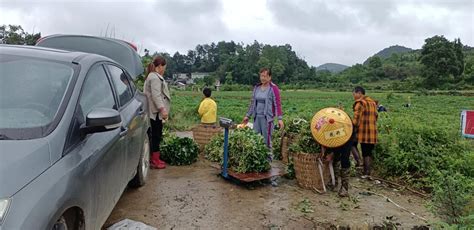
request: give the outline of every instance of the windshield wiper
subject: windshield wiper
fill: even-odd
[[[11,140],[13,139],[9,137],[4,134],[0,134],[0,140]]]

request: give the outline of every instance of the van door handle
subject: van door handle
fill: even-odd
[[[145,112],[146,111],[142,108],[140,108],[140,110],[138,112],[139,115],[143,115]]]
[[[127,127],[123,127],[121,128],[120,137],[126,136],[128,132],[128,128]]]

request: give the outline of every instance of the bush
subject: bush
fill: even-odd
[[[378,163],[383,166],[382,173],[388,176],[400,176],[415,185],[419,187],[427,190],[431,189],[430,183],[431,173],[433,169],[445,170],[454,169],[470,175],[474,169],[474,166],[467,164],[470,153],[467,150],[466,143],[441,128],[424,126],[405,120],[403,124],[392,124],[391,130],[390,134],[386,133],[379,136],[380,143],[376,147],[377,159]]]
[[[196,162],[199,152],[199,148],[192,138],[181,138],[173,135],[164,138],[163,144],[161,148],[161,158],[167,163],[171,165],[189,165]]]
[[[468,215],[474,218],[474,210],[468,210],[466,207],[473,198],[474,180],[452,170],[434,171],[433,192],[431,207],[434,212],[449,224],[459,224],[463,225],[470,221],[473,225],[472,219],[469,221]]]

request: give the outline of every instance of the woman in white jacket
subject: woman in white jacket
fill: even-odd
[[[163,127],[163,121],[168,119],[168,116],[170,109],[171,98],[168,86],[163,76],[166,69],[166,60],[160,56],[156,56],[148,66],[147,71],[147,77],[144,84],[144,92],[147,98],[148,104],[148,114],[150,118],[151,130],[151,149],[152,153],[151,160],[151,166],[154,168],[162,169],[166,167],[165,162],[160,159],[160,143],[162,139]]]

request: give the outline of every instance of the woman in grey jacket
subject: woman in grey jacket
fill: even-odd
[[[263,68],[259,71],[261,83],[255,86],[253,92],[251,102],[247,113],[242,123],[247,123],[250,117],[254,117],[254,122],[253,127],[256,132],[262,135],[268,148],[271,149],[271,139],[273,128],[273,122],[276,116],[278,120],[279,128],[283,129],[284,126],[282,118],[282,109],[281,104],[280,91],[277,85],[271,82],[271,70],[267,68]]]
[[[151,147],[152,153],[151,166],[154,168],[162,169],[166,167],[165,162],[160,159],[160,143],[162,139],[163,127],[163,121],[167,120],[170,109],[171,98],[167,84],[163,76],[166,69],[166,60],[160,56],[156,56],[148,66],[147,70],[148,74],[144,84],[144,92],[147,98],[148,104],[148,114],[150,118],[151,130]]]

